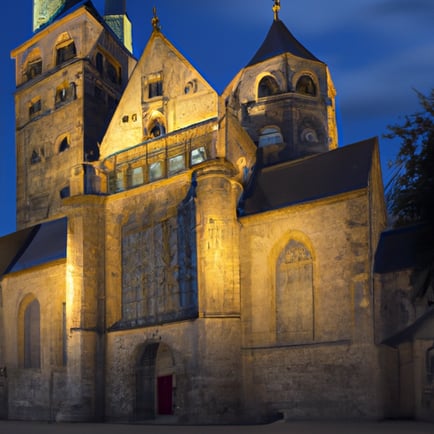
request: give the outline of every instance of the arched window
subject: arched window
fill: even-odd
[[[161,136],[165,134],[165,129],[164,125],[159,122],[160,121],[155,121],[151,127],[150,132],[151,137],[153,137],[153,138]]]
[[[70,40],[60,43],[56,46],[56,65],[60,65],[68,60],[72,59],[77,55],[77,51],[75,47],[74,41],[71,39]]]
[[[35,48],[29,55],[24,66],[24,73],[27,80],[30,80],[42,73],[42,58],[41,53],[39,48]]]
[[[280,93],[280,89],[278,84],[276,80],[271,76],[267,76],[263,77],[260,81],[258,87],[258,98],[266,97],[274,95]]]
[[[31,159],[31,163],[32,165],[41,162],[41,156],[39,152],[35,149],[32,152]]]
[[[27,63],[26,72],[26,76],[27,80],[29,80],[41,74],[42,72],[42,59],[37,59],[35,60]]]
[[[274,126],[270,126],[262,129],[260,133],[258,146],[261,147],[266,147],[270,145],[278,144],[282,144],[283,142],[283,137],[279,128]]]
[[[302,94],[312,96],[316,96],[317,92],[315,84],[313,80],[310,76],[306,75],[302,75],[298,80],[296,86],[296,92]]]
[[[57,86],[55,97],[55,104],[56,108],[68,102],[76,99],[76,87],[75,83],[72,82],[68,84],[64,84],[58,87]]]
[[[311,253],[305,244],[291,238],[278,257],[276,269],[276,322],[277,340],[284,342],[303,342],[313,340],[314,325],[313,320],[314,295],[313,288],[313,262]]]
[[[58,152],[61,153],[65,151],[70,148],[70,147],[67,136],[66,138],[65,136],[61,141],[59,145]]]
[[[20,307],[19,324],[20,337],[19,340],[19,350],[22,368],[40,368],[41,366],[40,324],[40,306],[38,300],[31,295],[30,295],[23,300]]]

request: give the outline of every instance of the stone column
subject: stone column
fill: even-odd
[[[241,336],[240,331],[239,228],[236,212],[237,203],[241,190],[240,184],[233,180],[233,167],[222,160],[215,160],[196,172],[196,222],[198,285],[198,306],[199,318],[196,322],[198,351],[197,369],[192,378],[191,416],[195,423],[233,423],[239,419],[240,405],[240,386],[241,368],[240,348]]]
[[[104,231],[105,227],[103,198],[94,196],[79,196],[66,200],[69,206],[68,221],[66,295],[67,364],[67,392],[57,420],[81,421],[94,421],[103,420],[104,414],[104,260],[105,252]]]
[[[234,169],[229,163],[218,160],[196,171],[197,188],[196,192],[197,244],[198,266],[198,298],[199,316],[222,316],[240,313],[239,252],[239,225],[236,213],[237,202],[241,193],[241,185],[231,178]]]

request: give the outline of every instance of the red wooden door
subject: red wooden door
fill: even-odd
[[[172,375],[165,376],[161,376],[157,378],[157,388],[158,410],[158,414],[163,415],[167,415],[172,414]]]

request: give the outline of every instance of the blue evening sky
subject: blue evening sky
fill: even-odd
[[[317,57],[328,65],[337,91],[339,130],[339,145],[343,146],[374,136],[379,136],[384,182],[391,178],[387,162],[393,159],[399,144],[381,137],[387,130],[387,125],[402,123],[404,115],[417,111],[419,107],[414,88],[426,94],[434,85],[434,0],[281,0],[280,18],[299,41]],[[134,55],[139,58],[151,32],[152,7],[156,6],[163,33],[204,76],[220,94],[237,72],[247,64],[264,39],[273,19],[272,0],[221,0],[217,1],[191,0],[127,0],[128,13],[133,25]],[[10,57],[10,51],[28,39],[32,33],[32,0],[2,2],[2,24],[0,34],[0,236],[15,231],[15,201],[14,94],[15,67]],[[94,0],[95,7],[103,14],[104,0]]]

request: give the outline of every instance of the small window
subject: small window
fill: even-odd
[[[259,98],[271,96],[280,93],[280,91],[279,86],[277,82],[273,77],[269,76],[264,76],[259,83],[258,90],[258,96]]]
[[[199,147],[201,148],[193,149],[191,152],[191,165],[195,165],[200,163],[206,160],[206,151],[204,147]]]
[[[156,121],[153,125],[150,130],[150,135],[155,138],[161,136],[165,134],[165,127],[160,122]]]
[[[120,78],[119,71],[116,67],[116,66],[111,63],[112,62],[107,61],[106,64],[107,71],[107,75],[111,82],[115,84],[119,84],[120,82]]]
[[[66,103],[76,99],[76,87],[75,83],[71,83],[68,85],[59,86],[56,90],[55,101],[55,106],[58,107]]]
[[[62,188],[59,193],[60,198],[63,199],[69,197],[70,197],[70,188],[71,187],[67,186],[63,188]]]
[[[29,117],[33,117],[40,113],[42,108],[41,99],[38,99],[30,103],[29,108]]]
[[[102,54],[98,52],[96,55],[95,62],[96,60],[96,68],[101,75],[103,72],[103,56]]]
[[[56,48],[56,65],[60,65],[65,62],[75,57],[76,57],[76,50],[75,43],[72,41],[68,43],[68,44],[60,46],[61,47]]]
[[[312,96],[316,96],[316,87],[313,80],[310,76],[306,75],[302,75],[299,79],[296,85],[296,92],[302,94]]]
[[[144,176],[143,167],[136,167],[131,169],[131,174],[130,185],[133,187],[141,185],[144,183]]]
[[[128,115],[124,115],[123,117],[122,115],[122,123],[128,123],[129,121],[129,117]]]
[[[163,84],[162,80],[158,80],[160,81],[157,81],[149,83],[148,90],[148,97],[151,98],[152,98],[164,95],[163,94]]]
[[[301,140],[303,143],[310,144],[315,144],[319,142],[318,136],[316,131],[312,128],[308,127],[303,129],[300,135]]]
[[[170,160],[168,162],[168,167],[169,175],[172,175],[185,169],[185,159],[184,155],[179,155],[168,159]]]
[[[41,157],[40,153],[36,150],[33,150],[32,152],[31,159],[31,163],[32,165],[41,162]]]
[[[187,83],[184,88],[184,93],[186,94],[193,93],[197,91],[197,84],[196,80],[192,80]]]
[[[65,151],[70,148],[70,146],[68,142],[68,138],[66,137],[64,137],[61,142],[59,146],[58,152],[61,153]]]
[[[33,79],[35,77],[41,74],[42,72],[42,60],[38,59],[27,64],[26,72],[26,76],[27,80]]]
[[[149,167],[149,179],[152,181],[159,179],[163,177],[163,165],[161,161],[157,161],[159,162],[152,163]]]
[[[258,145],[261,149],[261,147],[265,147],[276,144],[281,144],[283,143],[283,139],[282,135],[280,131],[277,127],[267,127],[262,130],[259,138],[259,142]]]

